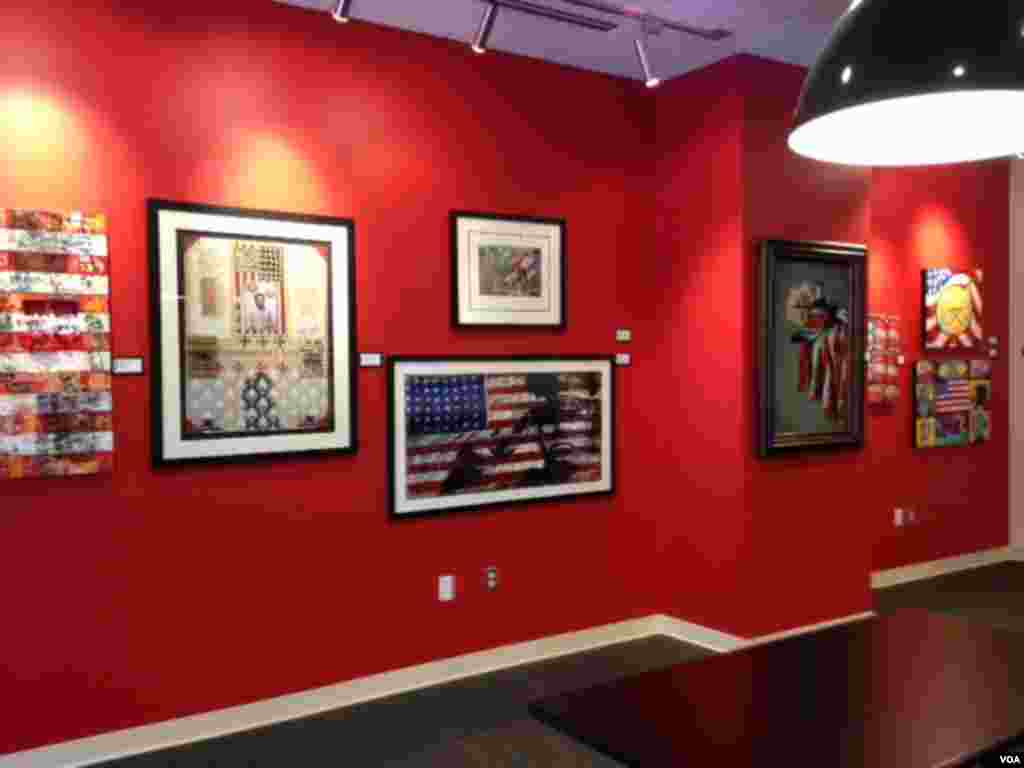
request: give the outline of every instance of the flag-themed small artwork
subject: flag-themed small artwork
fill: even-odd
[[[900,317],[887,315],[868,315],[867,357],[867,402],[871,405],[892,405],[900,399],[900,358],[902,354],[902,340],[899,329]]]
[[[518,358],[461,359],[393,358],[391,362],[391,511],[395,517],[407,517],[497,504],[613,492],[613,378],[611,361],[605,358],[522,359]]]
[[[109,255],[106,220],[103,215],[0,209],[0,479],[95,475],[112,471],[114,443],[112,417],[109,287]]]
[[[991,365],[986,361],[946,360],[922,360],[917,363],[916,372],[917,411],[916,418],[916,447],[921,448],[936,448],[964,446],[986,442],[991,439],[991,404],[992,394]]]
[[[983,289],[984,277],[982,269],[973,269],[959,273],[947,268],[925,270],[924,275],[924,337],[926,350],[970,350],[982,347],[984,339],[983,320],[984,316]]]

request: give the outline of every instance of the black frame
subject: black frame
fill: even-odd
[[[614,356],[600,355],[552,355],[506,356],[402,356],[390,356],[388,363],[387,397],[388,401],[388,498],[389,518],[394,521],[415,520],[459,513],[487,511],[504,507],[567,501],[584,498],[607,498],[615,495],[618,481],[618,466],[615,434],[617,426],[616,417],[616,368]],[[396,369],[399,364],[408,363],[485,362],[532,362],[607,362],[609,366],[608,382],[611,426],[607,437],[610,449],[610,489],[581,493],[569,493],[558,496],[465,504],[442,509],[398,514],[395,490],[396,468],[395,445],[396,441],[395,386]]]
[[[357,304],[355,271],[356,235],[355,224],[352,219],[274,211],[228,207],[151,198],[147,202],[150,272],[150,294],[152,363],[151,390],[152,402],[152,458],[155,467],[180,466],[194,464],[217,464],[266,461],[325,455],[355,455],[359,449],[358,408],[358,377],[359,369],[357,321]],[[348,259],[349,330],[349,389],[351,445],[338,448],[291,451],[263,454],[242,454],[233,456],[168,459],[163,454],[163,417],[164,405],[162,400],[164,351],[161,346],[162,337],[159,223],[159,212],[170,211],[219,215],[247,218],[277,219],[283,221],[334,226],[347,229],[349,238]],[[337,340],[335,344],[344,344],[344,340]]]
[[[867,280],[866,265],[868,252],[865,246],[843,243],[770,240],[762,242],[760,276],[758,401],[759,415],[758,452],[762,458],[809,449],[850,447],[859,448],[864,446],[865,367],[864,360],[865,351]],[[849,429],[844,432],[821,434],[777,434],[775,430],[775,370],[778,351],[773,346],[775,331],[774,299],[776,284],[776,266],[780,260],[815,261],[847,266],[850,270],[850,345],[851,381],[848,395]]]
[[[563,331],[567,328],[568,310],[568,227],[565,219],[557,218],[549,218],[455,210],[450,213],[450,233],[452,297],[452,326],[463,329],[470,328],[492,329],[501,328],[536,329],[540,330],[551,329]],[[548,324],[498,323],[469,323],[461,321],[459,302],[459,282],[458,223],[461,218],[471,218],[555,226],[559,228],[561,263],[560,267],[561,281],[560,299],[561,313],[558,323]]]

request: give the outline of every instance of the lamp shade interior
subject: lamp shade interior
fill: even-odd
[[[992,0],[967,6],[949,3],[924,4],[902,0],[865,0],[853,4],[838,24],[806,80],[788,145],[797,153],[817,160],[854,165],[883,166],[911,166],[976,161],[1024,152],[1024,3]]]

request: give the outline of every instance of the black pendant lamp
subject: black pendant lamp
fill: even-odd
[[[840,21],[805,82],[789,144],[795,152],[814,159],[851,165],[908,166],[974,161],[1024,152],[1024,0],[933,0],[855,0]]]

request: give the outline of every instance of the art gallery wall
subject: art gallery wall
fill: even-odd
[[[1005,179],[1000,164],[939,172],[866,174],[798,161],[783,142],[801,71],[750,57],[737,57],[648,92],[641,85],[504,55],[474,56],[462,45],[356,23],[340,28],[327,17],[265,2],[86,2],[48,5],[12,0],[0,8],[0,41],[10,54],[0,74],[0,195],[5,206],[102,210],[111,220],[115,354],[150,356],[146,197],[353,217],[356,221],[360,348],[386,354],[613,353],[616,327],[633,328],[635,367],[619,371],[619,496],[391,524],[386,514],[385,372],[360,372],[360,455],[153,472],[149,458],[151,404],[147,377],[115,380],[117,465],[114,477],[6,483],[0,521],[5,631],[0,639],[0,703],[8,715],[0,734],[1,752],[251,701],[456,654],[658,612],[740,634],[756,634],[866,609],[869,570],[1005,542],[1005,441],[1005,379],[997,366],[996,442],[986,447],[920,454],[911,450],[909,374],[895,414],[869,417],[867,451],[765,464],[754,459],[754,241],[766,235],[867,241],[872,248],[872,300],[903,317],[906,338],[915,340],[920,302],[916,271],[935,257],[989,268],[990,306],[1005,283]],[[447,213],[454,208],[567,217],[570,260],[569,328],[566,334],[451,330]],[[937,520],[910,531],[891,530],[891,491],[906,478]],[[443,572],[459,576],[457,602],[438,605],[435,579]],[[480,569],[498,565],[503,587],[488,596]],[[1006,318],[994,311],[992,328],[1005,337]]]
[[[99,2],[43,4],[14,0],[0,8],[0,41],[8,54],[0,71],[0,196],[7,207],[103,210],[111,221],[115,354],[150,356],[146,197],[353,217],[356,221],[360,349],[391,354],[612,354],[616,327],[633,327],[646,316],[646,294],[632,265],[652,247],[646,142],[650,105],[642,85],[502,55],[475,57],[467,46],[355,23],[342,28],[323,15],[263,2]],[[494,646],[654,613],[648,566],[655,508],[627,510],[628,497],[537,505],[392,524],[386,506],[386,372],[360,372],[360,455],[156,471],[151,468],[149,378],[115,380],[116,470],[111,478],[5,482],[0,507],[0,583],[5,584],[0,639],[0,752],[241,703]],[[448,213],[453,208],[566,217],[571,257],[568,331],[452,331]],[[643,479],[645,410],[629,396],[629,372],[619,374],[619,484],[636,487]],[[450,606],[437,603],[437,578],[445,572],[457,575],[459,598]],[[500,567],[502,589],[485,593],[483,567]]]
[[[669,377],[645,372],[645,396],[666,401],[665,419],[654,426],[657,441],[668,446],[681,431],[692,438],[662,455],[658,472],[688,486],[687,514],[667,511],[658,528],[660,571],[708,589],[686,590],[664,579],[664,609],[747,636],[870,610],[869,572],[1007,544],[1007,383],[1005,361],[995,364],[994,422],[1004,427],[991,443],[970,448],[923,451],[913,449],[911,362],[921,357],[921,270],[927,266],[982,267],[987,271],[987,334],[1007,337],[1008,172],[1005,162],[937,169],[867,171],[815,163],[795,156],[785,145],[788,126],[805,72],[796,67],[741,55],[669,83],[657,93],[657,273],[667,293],[658,305],[672,308],[652,353],[683,350]],[[893,409],[868,408],[866,449],[762,460],[755,453],[756,292],[760,242],[767,238],[843,241],[869,245],[869,310],[899,315],[909,363],[902,373],[902,400]],[[909,528],[893,528],[893,508],[914,508],[922,522]],[[701,393],[699,407],[678,393]]]

